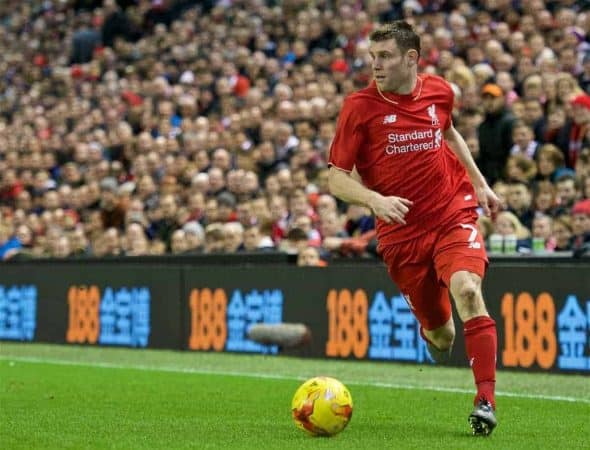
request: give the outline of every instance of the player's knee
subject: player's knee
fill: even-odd
[[[444,351],[452,347],[455,337],[455,329],[452,323],[450,325],[444,326],[438,329],[431,332],[429,338],[434,345],[440,350]]]
[[[467,319],[481,314],[485,309],[478,287],[472,283],[468,283],[459,288],[459,301],[457,302],[458,310],[462,320],[467,320]]]
[[[464,303],[470,304],[474,304],[477,299],[478,290],[476,284],[471,280],[467,280],[459,287],[459,296]]]
[[[445,333],[438,336],[435,340],[434,345],[440,350],[444,351],[450,349],[453,345],[455,334],[454,330],[450,331],[452,332]]]
[[[486,314],[486,310],[481,293],[479,279],[467,273],[456,273],[451,281],[451,290],[456,302],[457,308],[459,315],[463,321],[468,320],[473,317]]]
[[[451,279],[451,291],[456,300],[467,305],[474,304],[479,300],[479,285],[476,281],[473,276],[466,272],[457,272]]]

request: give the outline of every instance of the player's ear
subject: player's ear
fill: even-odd
[[[412,67],[412,66],[417,65],[419,56],[417,51],[414,49],[410,49],[406,54],[406,58],[409,66]]]

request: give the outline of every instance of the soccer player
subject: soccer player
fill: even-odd
[[[482,295],[481,284],[488,263],[484,243],[476,225],[478,203],[487,216],[498,208],[499,200],[475,164],[464,140],[452,124],[453,91],[448,83],[440,77],[417,73],[421,39],[407,22],[397,21],[374,30],[370,36],[370,51],[374,80],[368,87],[350,95],[344,100],[330,154],[329,186],[332,194],[347,202],[361,204],[370,208],[376,216],[379,248],[390,276],[404,295],[420,324],[420,332],[436,362],[448,362],[455,335],[455,327],[452,319],[449,288],[464,326],[466,350],[477,388],[473,410],[468,419],[474,435],[488,435],[496,425],[494,392],[497,338],[495,322],[488,314]]]

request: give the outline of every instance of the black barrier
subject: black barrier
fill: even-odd
[[[303,356],[426,363],[431,361],[407,302],[391,282],[381,264],[335,264],[325,268],[299,268],[287,263],[285,255],[246,255],[240,261],[226,256],[186,258],[156,258],[45,262],[33,261],[0,265],[0,339],[76,344],[280,354],[285,352],[276,346],[259,344],[247,339],[247,330],[252,324],[290,322],[308,324],[313,336],[311,346],[299,351]],[[484,283],[484,292],[491,315],[496,319],[498,328],[498,367],[511,369],[579,373],[590,373],[590,261],[517,259],[493,262]],[[466,366],[463,338],[459,329],[452,364]]]

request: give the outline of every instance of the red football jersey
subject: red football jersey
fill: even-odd
[[[386,196],[396,196],[406,198],[413,202],[406,217],[406,225],[388,224],[380,220],[376,221],[380,246],[405,241],[436,227],[457,209],[477,207],[475,192],[464,168],[445,141],[443,134],[451,125],[454,95],[449,84],[441,77],[419,73],[415,89],[408,95],[382,93],[389,101],[385,100],[377,90],[374,82],[368,87],[348,96],[345,100],[339,116],[336,133],[330,151],[329,163],[337,168],[350,172],[355,165],[365,186]]]

